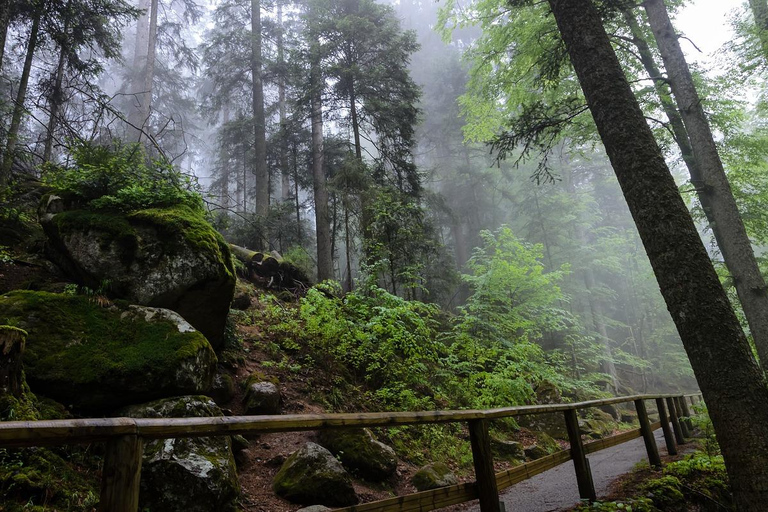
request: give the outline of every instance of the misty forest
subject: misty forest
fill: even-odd
[[[711,58],[701,59],[700,40],[682,30],[697,0],[0,0],[0,511],[208,511],[435,510],[498,512],[507,486],[572,459],[575,472],[555,487],[575,489],[560,508],[506,505],[510,510],[765,511],[768,501],[768,387],[761,364],[768,364],[768,102],[768,0],[735,1],[721,27],[730,34]],[[643,436],[649,457],[597,498],[586,455]]]

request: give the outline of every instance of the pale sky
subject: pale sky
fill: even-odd
[[[705,55],[699,54],[688,41],[682,40],[681,44],[689,59],[698,60],[710,57],[715,52],[731,37],[730,14],[742,4],[742,0],[692,0],[678,15],[675,21],[675,27],[689,37]]]

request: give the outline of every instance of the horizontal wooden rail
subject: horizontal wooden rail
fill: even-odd
[[[575,418],[575,410],[632,402],[644,411],[643,400],[656,400],[658,405],[701,395],[656,394],[629,396],[564,404],[512,407],[484,410],[472,410],[249,416],[190,418],[117,418],[0,422],[0,447],[43,446],[88,443],[106,441],[108,455],[103,472],[100,511],[136,511],[138,504],[138,485],[141,466],[141,447],[146,440],[177,438],[304,431],[313,430],[396,426],[459,422],[466,422],[470,425],[476,474],[489,475],[478,482],[466,483],[341,509],[338,512],[400,512],[433,510],[479,498],[482,512],[498,510],[498,491],[573,459],[579,480],[581,497],[588,499],[595,495],[586,455],[643,436],[649,446],[651,434],[661,423],[649,424],[646,416],[642,416],[641,423],[644,427],[582,445]],[[489,420],[555,412],[563,412],[571,430],[571,448],[494,475],[487,426]],[[669,419],[678,430],[677,417],[672,413]],[[666,415],[659,414],[663,422]]]
[[[638,395],[565,404],[513,407],[484,410],[471,410],[324,414],[245,416],[181,418],[117,418],[0,422],[0,447],[38,446],[87,443],[107,440],[111,438],[134,434],[148,440],[187,437],[199,437],[225,435],[241,435],[330,429],[384,427],[421,424],[460,422],[481,419],[490,420],[517,416],[557,412],[630,402],[640,399],[672,398],[679,395],[664,394],[660,395]]]

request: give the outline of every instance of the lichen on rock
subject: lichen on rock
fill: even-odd
[[[206,438],[181,438],[150,441],[145,446],[140,489],[140,508],[152,510],[176,510],[188,512],[231,511],[237,510],[236,502],[240,492],[230,438],[221,436]],[[221,416],[222,412],[210,398],[203,396],[182,396],[129,407],[119,412],[123,416],[152,418],[199,417]]]
[[[216,349],[223,340],[224,326],[235,286],[235,272],[228,244],[199,214],[184,206],[155,208],[126,213],[82,210],[42,212],[41,223],[48,238],[47,254],[61,268],[78,282],[94,289],[105,287],[112,296],[143,305],[170,309],[180,314],[207,337]]]

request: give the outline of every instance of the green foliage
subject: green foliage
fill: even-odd
[[[200,214],[204,213],[202,198],[198,193],[193,191],[193,181],[168,164],[157,160],[149,160],[140,144],[124,144],[117,141],[108,146],[81,142],[70,149],[73,164],[68,166],[47,164],[44,170],[43,181],[56,193],[68,200],[93,210],[102,210],[128,212],[144,209],[183,205]]]
[[[591,503],[584,503],[578,506],[574,511],[581,512],[587,512],[591,511],[596,512],[658,512],[649,499],[644,498],[633,499],[609,502],[604,502],[598,501]]]
[[[543,331],[557,323],[560,312],[554,309],[555,302],[564,298],[558,285],[569,269],[566,265],[555,271],[546,272],[541,261],[543,248],[539,245],[530,247],[516,238],[509,227],[503,226],[495,234],[488,231],[481,232],[483,247],[476,249],[466,268],[472,273],[461,277],[470,287],[473,293],[461,311],[460,320],[455,331],[461,337],[471,337],[486,345],[512,346],[518,342],[539,337]]]

